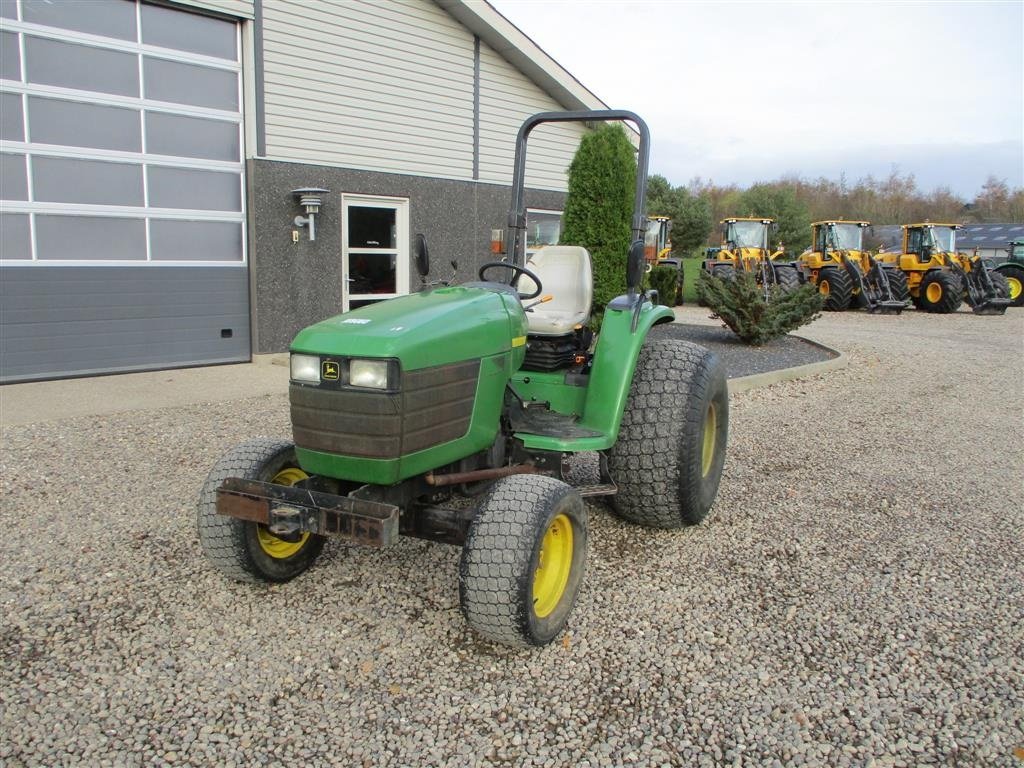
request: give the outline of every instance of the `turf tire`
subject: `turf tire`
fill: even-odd
[[[459,573],[460,606],[469,626],[484,637],[503,644],[520,647],[546,645],[562,631],[575,604],[584,573],[588,533],[587,507],[575,488],[557,479],[542,475],[513,475],[497,481],[482,501],[470,525],[460,558]],[[538,616],[534,604],[534,579],[539,566],[541,545],[551,524],[560,515],[565,515],[572,524],[572,554],[568,578],[557,604],[547,616]]]
[[[217,514],[216,508],[216,491],[226,478],[232,477],[269,482],[284,469],[298,467],[294,445],[288,441],[260,438],[234,447],[215,464],[201,489],[197,511],[197,527],[202,550],[211,563],[227,577],[244,582],[286,582],[306,571],[320,554],[325,540],[320,536],[310,535],[298,551],[286,558],[275,558],[266,553],[259,542],[259,524]]]
[[[724,369],[718,358],[705,348],[677,339],[649,337],[641,350],[623,415],[618,440],[608,452],[609,471],[619,490],[611,499],[612,509],[622,518],[641,525],[660,528],[675,528],[699,523],[706,517],[716,496],[724,464],[728,430],[728,394]],[[714,406],[715,422],[713,450],[707,472],[704,467],[704,427],[710,405]]]

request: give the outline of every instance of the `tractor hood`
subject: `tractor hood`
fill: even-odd
[[[404,370],[412,370],[490,356],[524,346],[527,326],[525,313],[515,295],[474,287],[451,286],[383,301],[330,318],[301,330],[292,342],[291,351],[318,355],[398,358]]]

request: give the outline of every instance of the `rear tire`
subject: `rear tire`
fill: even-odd
[[[961,306],[963,294],[963,287],[962,282],[958,276],[948,271],[935,269],[928,272],[920,283],[917,303],[918,308],[931,313],[946,314],[955,312]]]
[[[575,604],[584,574],[588,532],[588,520],[586,506],[576,489],[561,481],[544,475],[514,475],[497,481],[481,503],[471,523],[461,556],[459,570],[460,605],[469,627],[491,640],[511,646],[545,645],[562,631]]]
[[[649,339],[641,350],[623,417],[618,440],[608,452],[609,471],[618,487],[618,493],[611,497],[612,508],[622,518],[641,525],[662,528],[673,528],[700,523],[707,515],[715,499],[724,465],[728,432],[728,393],[724,368],[716,356],[703,347],[676,339]]]
[[[306,533],[299,542],[291,543],[276,537],[263,525],[217,514],[216,508],[216,491],[226,478],[233,477],[290,485],[306,477],[296,460],[294,443],[264,438],[251,441],[234,447],[215,464],[201,489],[197,512],[197,526],[201,547],[208,560],[227,577],[244,582],[286,582],[306,571],[320,554],[325,540],[319,536]]]
[[[818,289],[824,299],[823,308],[828,311],[843,311],[849,307],[852,296],[852,282],[845,270],[833,267],[824,267],[818,272],[817,283]]]
[[[1024,306],[1024,268],[1016,265],[1005,265],[992,274],[1000,274],[1007,280],[1008,296],[1011,301],[1011,306],[1016,307]]]

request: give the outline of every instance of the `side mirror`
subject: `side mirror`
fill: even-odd
[[[428,249],[425,237],[422,233],[417,233],[414,238],[413,248],[415,264],[417,271],[421,278],[425,278],[429,272],[429,256]]]
[[[635,293],[638,290],[642,282],[646,267],[646,261],[644,253],[644,241],[640,239],[634,241],[628,254],[626,275],[628,291]]]

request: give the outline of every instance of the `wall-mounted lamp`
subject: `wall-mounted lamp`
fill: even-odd
[[[322,201],[322,196],[328,194],[330,190],[321,188],[301,188],[292,190],[292,194],[298,198],[300,205],[304,207],[307,216],[295,216],[294,223],[297,227],[309,226],[309,241],[315,241],[315,216],[319,211]]]

